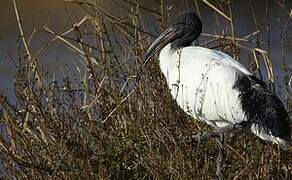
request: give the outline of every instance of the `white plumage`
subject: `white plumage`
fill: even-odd
[[[176,100],[180,107],[185,111],[197,118],[206,121],[209,125],[221,127],[239,122],[246,120],[245,119],[238,97],[239,93],[232,88],[236,79],[236,72],[240,69],[245,72],[249,73],[243,66],[235,61],[230,61],[231,58],[227,55],[219,52],[200,47],[188,47],[173,51],[171,50],[170,45],[163,48],[159,56],[161,70],[166,77],[168,86],[171,90],[172,95]]]
[[[288,115],[283,105],[279,99],[265,87],[264,83],[258,79],[248,70],[242,65],[228,55],[218,51],[196,46],[191,46],[191,42],[195,40],[200,35],[202,27],[200,19],[192,12],[188,12],[179,17],[177,21],[159,36],[155,42],[150,47],[146,53],[144,59],[144,66],[155,53],[160,51],[159,56],[160,67],[167,80],[167,83],[173,97],[184,111],[196,118],[204,121],[215,128],[222,128],[230,125],[239,124],[264,140],[270,141],[280,145],[285,148],[290,146],[291,139]]]

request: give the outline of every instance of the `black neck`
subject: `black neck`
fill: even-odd
[[[174,24],[172,26],[177,34],[177,36],[173,42],[171,43],[171,47],[172,49],[176,49],[186,47],[191,45],[193,41],[194,41],[198,38],[202,31],[202,23],[198,16],[193,12],[187,12],[178,18]]]

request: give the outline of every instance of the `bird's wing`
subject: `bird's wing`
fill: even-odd
[[[219,56],[220,56],[220,61],[221,61],[226,65],[233,67],[237,69],[243,73],[247,75],[252,75],[252,73],[245,67],[240,63],[231,57],[227,54],[224,53],[220,51],[215,50],[211,50],[215,53]]]

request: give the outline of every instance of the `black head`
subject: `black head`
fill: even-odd
[[[202,30],[202,23],[198,16],[193,12],[191,11],[185,13],[177,18],[175,22],[159,36],[149,48],[146,53],[144,57],[143,67],[144,66],[148,63],[148,62],[151,57],[158,52],[164,47],[168,44],[171,43],[171,48],[174,49],[185,47],[191,45],[192,42],[198,38]]]
[[[191,45],[193,41],[197,39],[201,33],[202,29],[202,23],[198,16],[193,12],[188,12],[178,17],[178,18],[174,24],[171,26],[176,27],[176,30],[175,30],[179,36],[171,42],[171,47],[174,49],[185,47]]]

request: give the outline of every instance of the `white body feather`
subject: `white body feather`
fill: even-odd
[[[251,74],[248,70],[234,60],[229,56],[218,51],[208,49],[194,46],[186,47],[173,52],[170,48],[169,44],[160,51],[160,66],[162,71],[166,77],[168,86],[171,90],[172,95],[176,100],[182,109],[197,118],[205,121],[209,124],[214,126],[221,127],[232,124],[241,122],[246,120],[238,97],[239,94],[233,87],[236,80],[236,71],[239,70],[245,74]]]
[[[233,88],[234,85],[237,79],[237,73],[240,72],[247,75],[253,75],[245,67],[226,54],[219,51],[209,49],[195,46],[186,47],[175,51],[171,50],[170,43],[161,50],[159,55],[160,65],[162,71],[166,78],[169,89],[170,88],[172,96],[183,110],[197,119],[202,120],[214,127],[219,128],[233,124],[247,121],[246,117],[242,109],[239,97],[239,92]],[[270,132],[265,132],[262,128],[255,124],[251,124],[251,131],[260,138],[279,144],[285,144],[286,142],[278,137],[274,137]]]

